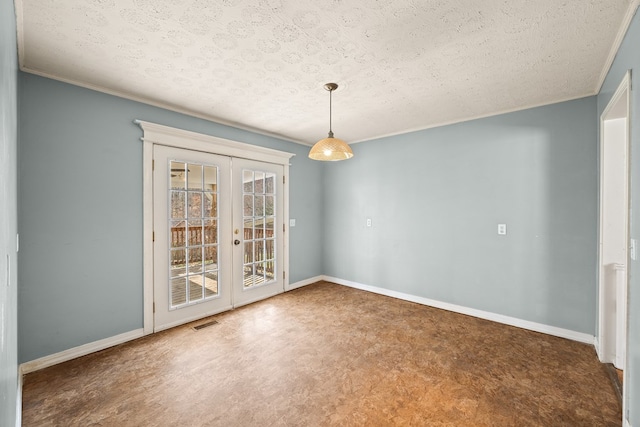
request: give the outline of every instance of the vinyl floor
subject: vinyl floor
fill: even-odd
[[[621,409],[605,368],[599,362],[592,346],[320,281],[312,285],[206,319],[149,336],[26,375],[23,388],[23,426],[487,426],[621,426]],[[213,320],[218,323],[195,331],[192,327]]]

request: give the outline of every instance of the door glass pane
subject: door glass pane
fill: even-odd
[[[265,198],[265,202],[264,209],[265,215],[270,216],[271,216],[275,215],[275,211],[274,207],[275,197],[272,195],[266,195]]]
[[[198,219],[196,220],[188,220],[188,246],[195,246],[202,245],[203,241],[202,220]]]
[[[254,212],[254,201],[253,196],[252,194],[248,195],[246,193],[243,197],[244,202],[244,206],[243,210],[244,212],[244,216],[247,216],[252,217]]]
[[[173,160],[169,162],[171,184],[169,209],[171,213],[169,222],[170,256],[170,310],[200,302],[218,296],[218,283],[219,263],[217,245],[219,239],[218,232],[218,211],[217,207],[218,195],[218,166],[190,163]]]
[[[266,173],[265,176],[265,193],[272,194],[276,193],[275,192],[275,174],[273,173]]]
[[[244,239],[247,240],[251,240],[254,238],[253,229],[253,222],[254,224],[253,218],[245,218],[244,221]]]
[[[255,176],[254,180],[255,184],[255,193],[258,194],[264,193],[264,176],[265,176],[264,172],[256,171],[255,172]]]
[[[172,249],[170,252],[170,277],[175,277],[180,276],[186,274],[186,249]]]
[[[190,274],[199,273],[203,272],[203,264],[202,253],[203,249],[200,245],[199,247],[189,249],[189,260],[187,272]]]
[[[197,302],[203,299],[204,297],[203,274],[197,275],[189,276],[189,294],[188,296],[189,302]]]
[[[253,255],[253,242],[251,241],[249,242],[245,242],[244,247],[245,247],[244,254],[244,264],[253,263],[254,260]]]
[[[203,264],[206,271],[216,271],[217,269],[218,254],[217,253],[217,246],[205,246],[204,251],[204,256],[205,256]]]
[[[244,232],[244,269],[243,284],[245,288],[266,284],[275,280],[276,275],[275,266],[275,244],[274,235],[276,178],[276,174],[255,170],[243,170]]]
[[[186,302],[186,298],[187,280],[185,276],[181,278],[177,278],[171,279],[170,284],[171,305],[176,306],[184,304]]]
[[[275,258],[275,251],[274,249],[275,247],[273,238],[265,241],[265,259],[270,260],[276,259]]]
[[[247,170],[243,170],[243,191],[246,193],[253,193],[253,171]]]
[[[217,183],[218,179],[217,174],[217,167],[213,166],[204,166],[204,185],[203,189],[206,191],[215,192],[217,191]]]
[[[265,218],[264,223],[265,230],[264,235],[267,238],[273,238],[274,236],[274,219],[275,218],[271,217],[269,218]]]
[[[188,206],[187,213],[189,218],[202,218],[203,214],[203,202],[202,204],[203,193],[201,192],[189,191],[187,198],[188,202]]]
[[[213,218],[217,217],[217,194],[212,192],[204,192],[204,199],[203,203],[204,207],[204,212],[203,216],[206,218]]]
[[[183,190],[186,189],[186,163],[182,162],[170,162],[170,187],[173,189]]]
[[[218,293],[218,271],[212,271],[204,273],[205,287],[205,297],[216,296]]]
[[[264,241],[260,240],[254,243],[255,254],[255,258],[254,258],[256,262],[261,261],[265,259],[264,254]]]
[[[275,279],[275,263],[272,259],[271,261],[267,261],[265,264],[265,280],[267,281],[271,281]]]
[[[265,196],[261,195],[256,195],[254,198],[254,210],[255,208],[254,216],[257,217],[263,217],[264,215],[264,208]]]
[[[254,285],[254,277],[255,279],[254,270],[254,264],[246,264],[248,265],[244,265],[243,285],[245,288],[250,287]]]
[[[170,217],[173,219],[179,219],[186,218],[186,191],[170,191]]]
[[[186,246],[185,221],[181,220],[182,221],[171,221],[171,247],[184,247]]]
[[[187,179],[188,189],[193,190],[203,190],[203,165],[197,164],[188,164]]]
[[[218,243],[217,238],[217,220],[205,220],[203,229],[204,237],[204,244],[214,244]]]

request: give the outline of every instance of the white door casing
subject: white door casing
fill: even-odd
[[[288,241],[288,234],[285,230],[289,220],[288,209],[288,183],[289,161],[293,154],[271,149],[233,141],[138,120],[134,121],[143,129],[143,204],[143,257],[144,335],[154,332],[154,264],[153,260],[154,248],[154,225],[153,162],[154,146],[164,146],[180,148],[242,159],[246,159],[278,165],[281,169],[282,188],[282,215],[277,226],[282,229],[280,260],[283,276],[281,280],[281,288],[288,289],[288,279],[286,275],[289,266]],[[231,235],[220,238],[232,242]]]
[[[630,167],[630,113],[631,72],[628,71],[600,117],[600,153],[598,280],[598,333],[596,339],[596,348],[600,362],[613,364],[624,371],[623,388],[623,422],[626,417],[628,380],[626,367],[627,345],[628,302],[627,298],[629,282],[628,265],[632,254],[630,248],[633,242],[630,237]]]

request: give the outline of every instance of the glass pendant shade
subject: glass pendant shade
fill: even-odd
[[[327,161],[336,161],[349,159],[353,156],[353,152],[349,145],[344,141],[338,138],[334,138],[332,133],[330,133],[329,137],[323,139],[317,142],[311,149],[308,157],[314,160]]]
[[[329,91],[330,95],[329,133],[327,138],[322,139],[313,145],[309,153],[308,157],[314,160],[325,161],[337,161],[349,159],[353,157],[353,152],[349,145],[344,141],[338,138],[335,138],[331,128],[332,118],[332,102],[331,95],[333,90],[337,89],[338,85],[334,83],[328,83],[324,85],[325,89]]]

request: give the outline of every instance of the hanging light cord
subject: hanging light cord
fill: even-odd
[[[331,89],[329,90],[330,94],[330,128],[328,136],[329,138],[333,138],[334,136],[332,130],[332,95],[333,89]]]

